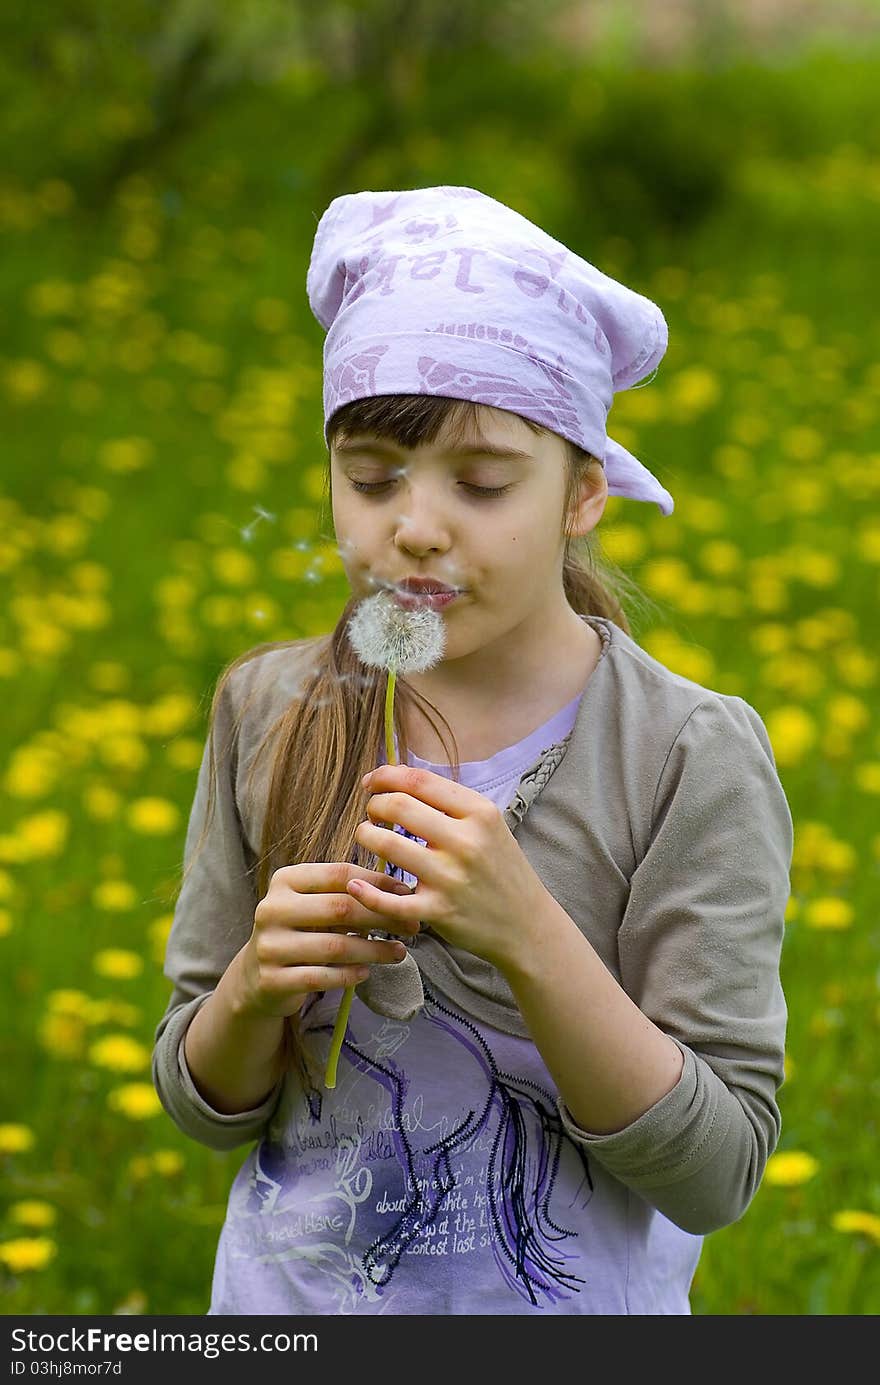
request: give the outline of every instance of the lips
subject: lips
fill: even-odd
[[[418,595],[433,594],[450,595],[457,594],[458,590],[434,579],[422,578],[407,578],[397,584],[397,588],[402,591]]]

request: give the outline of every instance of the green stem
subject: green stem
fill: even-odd
[[[348,1023],[355,987],[347,987],[344,992],[336,1018],[325,1070],[324,1084],[327,1089],[335,1089],[338,1062]],[[393,730],[393,711],[396,680],[396,670],[393,665],[389,671],[386,690],[384,723],[387,764],[396,764]],[[385,873],[386,862],[378,857],[375,869],[380,872]]]

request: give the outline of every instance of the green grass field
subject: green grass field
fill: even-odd
[[[223,666],[250,645],[329,630],[348,592],[321,500],[321,331],[309,314],[303,283],[315,221],[329,198],[322,174],[332,149],[288,136],[300,97],[259,92],[240,94],[149,167],[131,174],[97,207],[62,173],[0,179],[2,340],[0,393],[5,439],[0,486],[0,773],[3,777],[0,828],[0,1293],[6,1314],[204,1314],[227,1191],[246,1149],[223,1156],[185,1140],[160,1108],[149,1075],[152,1036],[171,989],[160,971],[212,689]],[[634,215],[615,227],[595,214],[573,175],[580,154],[563,93],[551,149],[507,145],[502,115],[467,143],[416,122],[405,151],[389,143],[363,154],[352,187],[461,181],[515,202],[596,263],[657,300],[670,322],[670,348],[654,382],[616,401],[608,431],[643,457],[677,499],[675,514],[612,498],[599,528],[604,555],[636,580],[652,603],[630,611],[635,638],[676,672],[749,701],[765,719],[796,824],[783,969],[790,1016],[782,1137],[763,1184],[742,1221],[707,1238],[692,1297],[695,1314],[872,1314],[880,1310],[880,1178],[877,1167],[880,1005],[880,748],[876,611],[880,586],[880,338],[873,270],[880,219],[880,166],[862,98],[878,68],[847,66],[772,80],[720,78],[691,153],[712,170],[711,128],[723,145],[760,110],[782,116],[773,140],[745,139],[717,197],[690,226],[637,218],[625,178],[615,193]],[[801,118],[818,90],[822,107],[814,127]]]

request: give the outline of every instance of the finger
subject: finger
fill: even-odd
[[[476,791],[430,771],[404,765],[392,765],[384,764],[375,769],[361,781],[361,787],[367,787],[373,792],[400,791],[452,817],[459,818],[465,817],[484,801],[484,797]]]
[[[380,910],[389,918],[389,906],[385,897],[369,883],[361,880],[350,880],[348,887],[349,893],[367,910],[374,921],[374,929],[382,926],[376,921]],[[418,932],[420,927],[420,915],[423,905],[421,898],[415,905],[408,905],[401,899],[400,904],[395,903],[393,915],[390,915],[390,924],[384,931],[401,933]]]
[[[378,826],[387,827],[397,825],[437,849],[450,849],[452,845],[454,828],[448,815],[400,790],[372,794],[366,805],[367,819]]]
[[[379,826],[369,821],[359,823],[355,833],[355,840],[369,851],[415,876],[421,878],[430,874],[431,864],[430,846],[424,846],[393,830]],[[441,849],[439,843],[435,841],[434,852]],[[374,883],[365,879],[364,884]]]
[[[392,875],[349,862],[309,862],[282,868],[284,882],[294,894],[319,894],[331,892],[344,892],[348,880],[353,876],[366,879],[378,887],[392,893],[401,891],[395,889],[402,883]]]
[[[397,939],[384,940],[367,938],[354,934],[304,934],[297,941],[297,957],[295,962],[288,962],[287,966],[319,966],[390,965],[401,961],[406,954],[405,944]]]

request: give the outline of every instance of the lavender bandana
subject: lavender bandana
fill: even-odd
[[[606,435],[606,420],[615,392],[632,387],[655,369],[668,347],[668,329],[663,314],[652,301],[607,276],[509,207],[470,187],[442,186],[385,192],[364,191],[336,197],[319,220],[307,276],[307,294],[313,314],[325,329],[323,398],[325,429],[336,409],[354,399],[394,393],[439,395],[478,402],[521,415],[578,444],[604,464],[609,494],[656,503],[665,516],[674,511],[673,497],[638,459]]]

